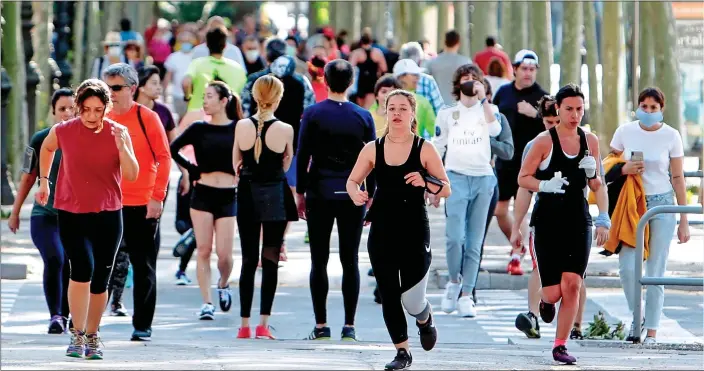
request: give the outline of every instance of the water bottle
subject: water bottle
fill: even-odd
[[[173,250],[173,257],[180,257],[184,255],[188,250],[190,246],[194,243],[195,239],[195,235],[193,229],[191,228],[183,234],[176,244]]]

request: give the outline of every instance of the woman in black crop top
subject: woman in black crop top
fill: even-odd
[[[283,93],[283,83],[273,75],[265,75],[256,80],[252,89],[252,94],[257,104],[258,110],[254,116],[238,121],[232,154],[232,162],[239,171],[240,178],[237,204],[238,210],[237,220],[239,225],[242,254],[242,264],[239,283],[241,312],[241,326],[238,332],[237,338],[248,338],[252,337],[249,321],[254,290],[254,281],[259,255],[260,231],[263,231],[261,255],[262,273],[260,319],[255,335],[258,339],[275,339],[267,326],[277,286],[278,272],[278,264],[286,227],[289,221],[298,220],[297,211],[291,190],[286,181],[285,171],[290,167],[293,154],[293,127],[278,120],[273,115],[281,100]]]
[[[392,370],[405,369],[411,365],[412,359],[409,349],[404,307],[416,320],[422,346],[427,351],[434,347],[437,337],[430,305],[425,295],[431,258],[429,225],[424,196],[426,191],[447,198],[450,194],[450,185],[439,154],[433,145],[416,135],[415,100],[413,94],[396,89],[387,96],[386,105],[388,125],[384,136],[363,148],[347,182],[347,191],[356,205],[361,205],[368,201],[367,191],[360,191],[360,186],[371,171],[375,170],[377,186],[372,206],[366,218],[371,222],[368,244],[369,255],[381,298],[383,315],[390,336],[397,350],[397,355],[385,368]]]
[[[234,240],[236,208],[236,177],[234,168],[230,158],[233,148],[236,121],[242,117],[239,98],[232,94],[226,83],[215,81],[209,84],[206,90],[204,100],[204,111],[213,118],[210,123],[199,121],[193,123],[171,143],[172,158],[181,166],[187,170],[188,180],[184,183],[194,185],[191,197],[190,211],[197,248],[197,277],[204,303],[200,313],[200,320],[213,320],[215,308],[212,303],[210,288],[211,272],[210,264],[213,242],[215,243],[220,279],[218,283],[219,302],[221,310],[225,312],[230,309],[232,302],[232,295],[228,282],[233,266],[232,253]],[[186,145],[193,145],[197,166],[178,152]],[[189,193],[189,189],[180,189],[181,194]],[[214,231],[217,238],[214,242]]]

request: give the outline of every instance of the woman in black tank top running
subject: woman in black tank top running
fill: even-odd
[[[293,127],[276,119],[273,115],[279,104],[283,93],[283,83],[271,74],[258,78],[251,91],[259,109],[255,115],[237,123],[233,153],[233,163],[239,170],[239,178],[237,205],[237,222],[239,226],[242,255],[242,264],[239,285],[241,312],[241,326],[238,332],[237,338],[252,338],[249,320],[254,290],[254,280],[259,258],[259,247],[260,231],[263,231],[261,255],[262,267],[261,301],[260,308],[260,323],[256,328],[255,337],[261,339],[275,339],[267,326],[277,286],[279,256],[288,222],[298,220],[297,210],[293,196],[284,174],[291,164],[293,153]]]
[[[392,341],[397,349],[397,354],[393,361],[386,365],[387,370],[398,370],[408,368],[412,361],[408,343],[407,326],[403,307],[417,320],[422,347],[426,350],[432,350],[437,339],[431,307],[425,295],[431,258],[429,222],[425,205],[425,191],[447,198],[450,194],[450,186],[438,152],[431,143],[427,143],[415,133],[416,120],[414,115],[416,104],[413,94],[396,89],[387,96],[386,105],[388,125],[386,135],[363,148],[347,182],[347,191],[356,205],[362,205],[368,201],[368,192],[360,190],[360,186],[371,171],[375,170],[377,187],[372,206],[367,215],[371,228],[368,241],[368,251],[382,301],[383,316]]]
[[[570,84],[561,88],[556,97],[560,124],[536,137],[523,163],[518,180],[520,187],[540,193],[533,210],[531,224],[534,229],[534,252],[542,286],[542,297],[539,310],[542,320],[549,324],[555,317],[555,303],[561,301],[555,340],[552,353],[555,361],[568,364],[576,362],[575,358],[567,353],[566,341],[578,310],[580,289],[587,266],[591,245],[592,218],[589,212],[585,187],[589,186],[594,193],[605,192],[605,187],[601,187],[600,171],[595,157],[591,156],[590,148],[597,157],[599,153],[598,137],[591,133],[585,133],[579,126],[584,113],[584,96],[579,87]],[[607,198],[604,193],[597,197],[600,215],[597,219],[596,239],[599,246],[607,241],[610,223],[603,223],[602,219],[608,210]]]

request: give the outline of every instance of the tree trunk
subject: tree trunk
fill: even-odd
[[[438,20],[437,43],[437,51],[444,49],[445,45],[445,33],[451,28],[449,24],[449,2],[443,1],[438,3]]]
[[[73,29],[73,38],[74,36],[73,45],[74,51],[73,72],[74,70],[72,85],[77,87],[85,77],[82,73],[84,70],[84,63],[86,63],[85,56],[84,39],[86,14],[88,3],[80,1],[75,3],[75,15]]]
[[[105,22],[104,27],[104,34],[111,31],[119,31],[120,27],[119,22],[122,16],[122,3],[117,1],[112,1],[105,4],[105,9],[104,18]]]
[[[410,18],[409,37],[409,41],[418,41],[425,38],[424,16],[426,5],[424,1],[415,1],[410,3]]]
[[[362,22],[361,18],[362,12],[362,5],[361,1],[354,1],[350,3],[351,13],[352,18],[350,21],[350,29],[348,29],[348,34],[347,43],[350,45],[356,42],[360,39],[361,35]]]
[[[409,3],[400,1],[393,3],[393,15],[394,35],[394,39],[398,48],[409,39],[407,24],[407,14],[409,10]]]
[[[8,133],[1,133],[10,137],[9,146],[7,150],[8,158],[8,164],[12,164],[10,173],[15,181],[19,179],[22,158],[22,147],[26,144],[22,139],[23,128],[27,121],[27,115],[25,103],[26,93],[26,75],[21,22],[21,2],[4,2],[2,6],[2,15],[5,20],[5,24],[2,31],[2,63],[6,70],[11,82],[12,87],[9,97],[7,121],[8,119]]]
[[[514,2],[510,1],[501,1],[501,18],[500,37],[498,41],[502,46],[505,52],[511,56],[514,52],[514,41],[517,36],[513,33],[514,17],[513,11],[514,9]]]
[[[563,16],[562,39],[560,58],[560,87],[569,83],[580,84],[581,56],[580,50],[581,48],[581,41],[582,11],[583,5],[579,2],[569,1],[563,3],[564,9]]]
[[[375,1],[371,1],[367,2],[364,2],[361,7],[361,21],[360,25],[363,30],[366,26],[372,28],[372,37],[373,35],[373,27],[376,23],[376,19],[381,15],[379,10],[380,6],[379,2]]]
[[[95,59],[104,55],[104,50],[101,44],[103,37],[103,33],[99,32],[88,32],[88,45],[86,49],[86,61],[83,75],[87,78],[91,77],[93,65]],[[100,30],[100,16],[99,1],[90,1],[86,4],[87,6],[88,30]]]
[[[667,100],[666,102],[667,108],[664,112],[664,121],[675,129],[679,130],[682,124],[681,103],[681,77],[679,73],[679,65],[677,53],[677,42],[675,26],[675,22],[672,9],[672,4],[669,2],[654,2],[649,4],[652,10],[654,27],[652,29],[654,42],[655,68],[657,72],[655,78],[655,85],[659,87],[663,92]]]
[[[469,13],[468,1],[458,1],[454,3],[454,26],[460,35],[460,54],[464,55],[472,59],[470,52]]]
[[[502,36],[500,42],[505,52],[511,56],[515,55],[519,50],[528,48],[528,37],[529,33],[528,26],[528,3],[524,1],[507,1],[502,4],[502,17],[506,14],[507,18],[502,18]]]
[[[380,44],[385,45],[387,44],[387,34],[389,14],[391,8],[387,2],[378,2],[377,8],[379,13],[373,26],[374,35]]]
[[[48,46],[51,39],[49,25],[53,12],[53,4],[49,2],[32,2],[32,5],[35,18],[35,29],[33,35],[35,56],[34,54],[34,59],[37,64],[42,78],[40,82],[39,91],[36,107],[37,127],[42,128],[49,126],[51,84],[53,83],[53,72],[50,67],[49,60],[50,55]]]
[[[604,10],[602,40],[603,53],[602,56],[602,65],[603,117],[609,118],[603,122],[603,132],[599,132],[601,141],[600,146],[606,151],[609,147],[610,140],[613,136],[622,119],[620,108],[622,105],[622,95],[619,90],[621,77],[622,41],[622,5],[618,2],[604,2]]]
[[[537,74],[537,81],[546,91],[550,91],[551,86],[550,75],[550,68],[553,61],[553,47],[551,27],[551,17],[550,2],[545,0],[531,2],[530,6],[531,16],[531,31],[534,36],[533,39],[535,43],[531,48],[537,53],[540,63],[540,67]]]
[[[315,30],[319,27],[317,14],[318,8],[318,2],[314,1],[307,4],[308,8],[307,14],[308,22],[308,28],[307,32],[309,36],[315,33]]]
[[[471,15],[470,46],[470,51],[472,56],[482,49],[487,36],[491,36],[498,37],[498,4],[495,2],[482,2],[476,1],[472,3],[473,9]]]
[[[596,32],[596,23],[594,3],[587,1],[583,1],[584,33],[587,53],[586,56],[586,61],[588,72],[589,102],[589,126],[598,134],[603,133],[601,113],[601,106],[598,97],[598,84],[596,74],[596,66],[598,63],[598,48]],[[601,153],[605,153],[606,149],[602,149]]]
[[[639,82],[639,89],[641,90],[646,87],[654,85],[653,84],[655,73],[653,60],[654,56],[653,35],[651,31],[653,23],[651,3],[644,1],[638,3],[640,8],[639,21],[639,65],[640,69]]]

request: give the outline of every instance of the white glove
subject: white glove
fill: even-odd
[[[595,177],[596,176],[596,172],[597,164],[596,159],[592,156],[586,156],[580,161],[579,166],[580,169],[584,169],[586,176],[590,179]]]
[[[562,176],[561,172],[555,172],[554,176],[551,180],[545,181],[541,181],[539,187],[539,192],[546,193],[550,193],[563,194],[566,192],[562,188],[563,185],[569,185],[568,181],[564,178]]]

